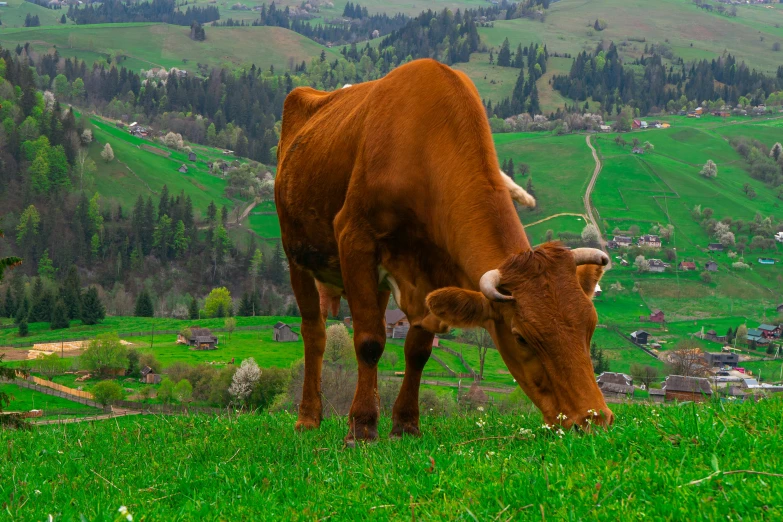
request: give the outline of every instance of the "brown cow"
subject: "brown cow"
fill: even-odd
[[[597,411],[596,424],[610,424],[613,418],[596,383],[588,349],[598,319],[590,297],[609,257],[596,249],[569,250],[552,242],[532,250],[511,200],[509,178],[500,173],[488,122],[476,89],[465,74],[431,60],[419,60],[397,68],[382,79],[326,93],[309,88],[294,89],[285,101],[275,192],[284,248],[290,261],[291,283],[302,314],[302,333],[305,345],[305,380],[296,429],[317,428],[321,419],[320,375],[325,343],[325,313],[345,294],[352,313],[359,382],[349,414],[347,443],[378,438],[377,364],[385,347],[384,314],[391,290],[412,324],[405,343],[405,375],[393,411],[392,435],[419,434],[418,392],[422,371],[430,355],[433,335],[450,327],[486,327],[513,376],[551,424],[582,425]],[[513,197],[524,201],[525,195],[516,192]]]

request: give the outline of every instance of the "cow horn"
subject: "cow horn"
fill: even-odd
[[[500,284],[500,271],[496,269],[486,272],[481,278],[479,284],[480,289],[484,296],[491,301],[504,301],[513,300],[514,297],[503,294],[497,289]]]
[[[577,248],[572,250],[574,256],[575,264],[578,266],[588,264],[593,264],[602,266],[606,266],[609,262],[609,258],[607,254],[599,249],[591,248]]]

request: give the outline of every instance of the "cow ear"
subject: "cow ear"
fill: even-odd
[[[577,267],[577,278],[582,289],[588,297],[592,299],[594,294],[595,288],[604,273],[603,266],[592,264],[586,264]]]
[[[492,318],[493,314],[490,302],[486,299],[482,293],[453,287],[447,287],[433,292],[428,295],[426,301],[431,313],[444,322],[451,326],[465,328],[475,327],[483,325],[487,320]]]

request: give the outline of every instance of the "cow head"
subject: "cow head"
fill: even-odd
[[[542,412],[546,423],[567,426],[577,425],[585,427],[589,424],[609,425],[614,420],[597,385],[589,352],[589,346],[597,321],[597,314],[591,300],[595,286],[603,274],[603,268],[609,261],[607,254],[595,249],[568,249],[556,243],[548,243],[534,250],[512,255],[499,267],[486,273],[481,279],[479,292],[452,287],[440,289],[429,294],[426,300],[430,311],[441,320],[455,327],[483,327],[488,330],[509,370],[525,392]]]

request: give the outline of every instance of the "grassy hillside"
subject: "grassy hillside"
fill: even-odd
[[[45,51],[56,46],[62,57],[76,56],[90,63],[106,56],[113,51],[119,51],[127,57],[121,64],[134,70],[158,67],[176,67],[196,72],[198,63],[232,67],[254,64],[265,70],[272,65],[279,70],[287,69],[290,61],[297,63],[319,55],[324,47],[292,31],[275,27],[207,27],[207,41],[197,42],[189,39],[189,27],[159,24],[101,24],[83,26],[65,26],[13,29],[0,31],[0,45],[13,48],[19,43],[31,42],[36,50]]]
[[[421,438],[379,442],[352,450],[344,449],[345,418],[329,418],[318,431],[298,435],[293,429],[294,417],[287,414],[227,417],[139,417],[108,422],[44,427],[28,432],[0,431],[0,445],[7,449],[7,457],[0,461],[0,474],[9,477],[24,468],[24,480],[0,481],[0,493],[13,519],[42,520],[50,514],[65,519],[113,519],[122,505],[138,520],[209,519],[311,520],[329,517],[340,520],[465,519],[471,520],[584,519],[612,520],[630,518],[712,520],[727,516],[771,520],[783,517],[783,494],[778,486],[783,463],[778,449],[783,441],[777,422],[783,413],[783,403],[778,399],[758,403],[666,406],[613,405],[617,420],[612,430],[584,436],[568,432],[559,436],[542,427],[539,413],[502,415],[493,412],[447,417],[423,417]],[[383,416],[380,433],[390,431],[390,420]]]
[[[60,25],[60,17],[68,11],[66,10],[52,10],[24,0],[5,0],[9,4],[5,7],[0,7],[0,20],[2,20],[2,27],[0,30],[0,37],[6,29],[13,28],[23,28],[27,14],[34,16],[38,15],[41,26],[49,26]],[[68,21],[69,25],[72,22]]]

